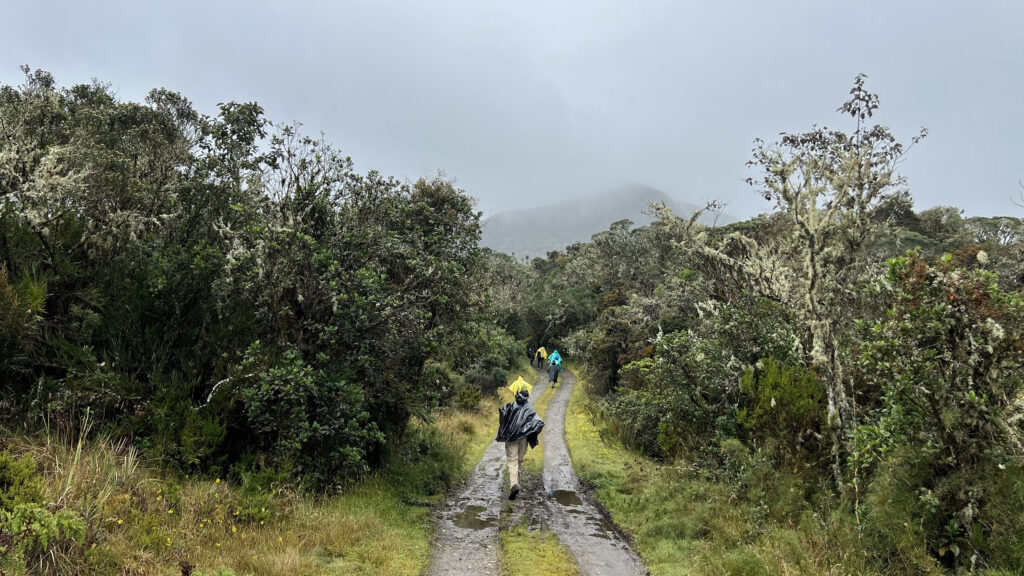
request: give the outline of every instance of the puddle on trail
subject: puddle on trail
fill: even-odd
[[[555,499],[558,503],[564,506],[578,506],[582,504],[582,501],[578,494],[574,491],[566,490],[556,490],[549,493],[549,495]]]
[[[574,523],[582,522],[583,530],[590,530],[589,536],[603,539],[612,540],[614,533],[614,527],[610,520],[591,509],[587,506],[583,506],[583,501],[577,492],[569,490],[556,490],[548,493],[548,497],[553,499],[566,508],[565,510],[571,517],[575,518]]]
[[[495,526],[497,525],[497,518],[492,516],[481,516],[481,513],[487,512],[487,507],[478,505],[469,505],[461,512],[455,515],[453,519],[453,524],[459,528],[475,530],[480,530]]]

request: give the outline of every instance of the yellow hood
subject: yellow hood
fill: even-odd
[[[528,394],[532,392],[532,386],[528,383],[520,376],[517,380],[510,385],[509,388],[514,395],[523,390],[525,390]]]

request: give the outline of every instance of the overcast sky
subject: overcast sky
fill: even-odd
[[[485,213],[532,206],[630,183],[646,184],[693,203],[715,198],[729,201],[728,212],[743,218],[771,208],[744,183],[752,139],[810,128],[811,123],[845,126],[836,111],[858,72],[868,74],[868,88],[882,96],[878,119],[906,141],[925,125],[932,132],[902,164],[919,209],[938,204],[959,205],[971,215],[1024,213],[1011,203],[1024,173],[1024,3],[1019,0],[969,2],[819,1],[599,1],[389,0],[338,1],[252,0],[192,2],[0,0],[0,83],[19,84],[21,63],[51,71],[65,86],[96,78],[111,83],[122,99],[140,100],[151,87],[166,87],[183,93],[209,114],[221,100],[259,101],[274,122],[301,121],[308,132],[321,132],[356,161],[358,168],[413,179],[443,170],[477,199]]]

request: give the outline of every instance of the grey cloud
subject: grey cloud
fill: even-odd
[[[224,100],[258,100],[275,122],[302,121],[310,132],[322,131],[357,162],[358,167],[413,178],[445,169],[490,212],[538,204],[632,182],[646,183],[687,201],[721,198],[731,202],[730,211],[744,217],[771,208],[743,183],[752,139],[820,124],[841,125],[835,112],[856,73],[868,73],[868,86],[883,97],[879,120],[907,139],[924,124],[932,133],[902,164],[919,207],[955,203],[970,214],[1021,213],[1010,201],[1024,175],[1024,117],[1017,103],[1024,89],[1024,5],[1018,2],[953,3],[915,2],[601,2],[359,1],[337,2],[72,2],[0,0],[0,82],[20,83],[19,63],[50,70],[65,84],[96,78],[112,83],[124,99],[140,99],[149,88],[161,86],[181,91],[209,113]]]

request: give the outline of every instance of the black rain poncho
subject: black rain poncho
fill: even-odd
[[[538,443],[538,436],[545,424],[539,417],[525,395],[517,393],[515,401],[507,404],[499,409],[499,424],[496,437],[496,441],[505,442],[515,441],[526,437],[531,448],[536,447]]]
[[[549,382],[557,382],[561,369],[561,365],[555,362],[551,362],[548,367],[547,372],[549,376]]]

